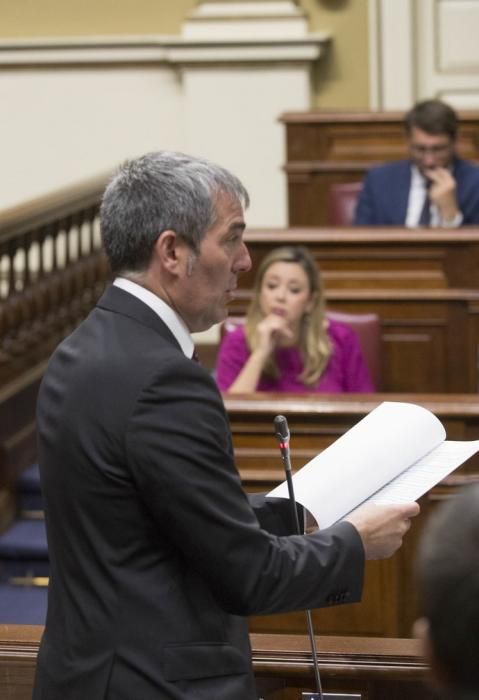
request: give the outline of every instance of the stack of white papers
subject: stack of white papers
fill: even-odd
[[[384,402],[294,475],[293,482],[296,501],[310,511],[321,529],[327,527],[341,519],[361,504],[368,501],[389,504],[415,501],[479,450],[479,441],[445,441],[446,436],[444,427],[434,414],[419,405],[397,402]],[[287,483],[283,483],[270,492],[270,496],[288,498]]]

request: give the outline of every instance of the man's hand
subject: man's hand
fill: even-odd
[[[431,183],[429,191],[429,198],[437,207],[439,211],[442,222],[448,222],[453,220],[459,212],[456,195],[456,182],[450,171],[446,168],[436,167],[438,168],[430,168],[425,171],[425,175]]]
[[[344,519],[356,526],[363,543],[366,559],[380,559],[389,557],[401,546],[403,537],[410,528],[410,519],[418,515],[420,511],[419,505],[415,503],[396,505],[378,505],[371,503],[358,507]]]

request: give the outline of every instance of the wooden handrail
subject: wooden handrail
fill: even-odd
[[[111,173],[104,173],[97,176],[0,212],[0,382],[9,381],[40,361],[47,359],[53,349],[82,319],[91,309],[110,277],[110,268],[101,247],[99,209],[102,195]]]
[[[414,700],[429,698],[429,694],[423,686],[423,680],[428,669],[420,655],[418,641],[411,639],[388,639],[333,637],[317,637],[318,656],[323,682],[327,686],[352,688],[378,700],[387,700],[394,689],[401,688],[402,696]],[[266,635],[252,634],[251,639],[253,667],[261,694],[264,698],[300,697],[299,689],[313,686],[312,661],[308,637],[300,635]],[[28,700],[31,696],[37,654],[43,628],[39,626],[19,625],[0,625],[0,696],[16,700]],[[268,688],[274,690],[270,696]]]
[[[98,206],[103,192],[108,181],[111,176],[111,172],[106,172],[102,174],[63,188],[13,207],[0,211],[0,243],[6,242],[31,230],[76,213],[80,210]]]
[[[465,244],[477,244],[479,240],[479,227],[474,226],[457,229],[408,229],[402,226],[390,227],[375,227],[372,233],[371,227],[340,227],[326,226],[322,227],[306,226],[305,227],[247,228],[245,234],[245,243],[251,245],[262,244],[266,246],[270,243],[276,245],[306,245],[315,244],[319,245],[350,244],[361,246],[366,250],[382,245],[393,248],[399,244],[426,247],[431,244],[439,244],[455,247]]]

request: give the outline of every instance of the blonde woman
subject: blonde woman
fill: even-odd
[[[288,246],[275,249],[263,260],[256,277],[254,297],[249,307],[244,327],[239,327],[224,337],[219,351],[217,363],[217,380],[219,388],[230,393],[261,391],[307,392],[371,392],[374,388],[355,333],[345,324],[327,319],[317,264],[307,249],[297,246]]]

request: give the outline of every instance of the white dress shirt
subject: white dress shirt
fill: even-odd
[[[122,277],[118,277],[114,280],[113,284],[118,287],[138,298],[153,310],[167,326],[178,342],[183,352],[188,358],[192,358],[194,350],[194,342],[184,322],[181,318],[172,308],[156,295],[147,289],[132,281]]]

